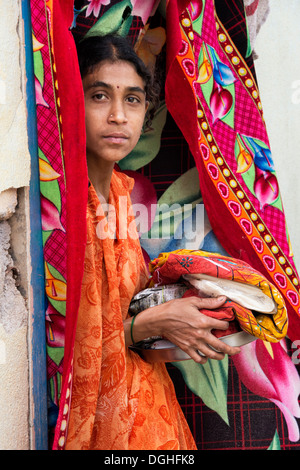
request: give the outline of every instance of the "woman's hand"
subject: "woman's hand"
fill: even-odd
[[[224,358],[225,354],[233,355],[240,352],[239,348],[229,346],[214,336],[210,331],[214,329],[226,330],[229,325],[227,321],[215,319],[201,313],[201,309],[209,309],[213,310],[222,306],[226,299],[225,297],[215,298],[209,298],[187,297],[189,298],[176,299],[148,309],[137,315],[134,324],[134,340],[137,342],[151,336],[161,336],[175,344],[188,354],[196,363],[204,363],[210,358],[219,360]],[[124,322],[125,331],[126,343],[131,344],[129,328],[130,328],[131,318]]]

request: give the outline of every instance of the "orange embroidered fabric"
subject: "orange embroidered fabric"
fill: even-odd
[[[110,209],[106,218],[94,188],[90,184],[87,217],[87,242],[84,274],[75,343],[73,387],[66,449],[85,450],[89,449],[116,450],[195,449],[195,443],[177,400],[173,386],[164,364],[148,364],[125,346],[123,321],[128,315],[128,306],[133,296],[140,290],[144,288],[148,277],[134,223],[134,219],[130,212],[131,205],[129,195],[133,185],[132,180],[125,175],[113,171],[109,201]],[[112,235],[116,227],[115,236],[103,236],[103,232]],[[127,228],[124,232],[124,222]]]

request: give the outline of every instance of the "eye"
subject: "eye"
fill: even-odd
[[[135,103],[139,103],[141,102],[140,98],[139,98],[135,96],[129,96],[125,99],[130,103],[135,104]]]
[[[95,93],[92,97],[93,100],[98,101],[102,101],[106,99],[107,98],[105,94],[101,92],[97,92],[99,93]]]

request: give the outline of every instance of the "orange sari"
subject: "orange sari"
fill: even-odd
[[[100,225],[109,228],[94,188],[90,184],[87,217],[87,243],[84,274],[75,343],[74,362],[74,373],[68,433],[66,449],[139,450],[174,449],[196,449],[194,441],[177,400],[173,385],[164,364],[148,364],[125,346],[123,322],[127,317],[129,304],[133,296],[140,290],[144,288],[148,277],[136,231],[133,217],[130,213],[131,204],[129,195],[133,185],[132,179],[120,173],[113,171],[109,201],[110,207],[115,209],[116,238],[99,236]],[[124,222],[127,228],[124,233]],[[121,199],[122,207],[118,205]]]

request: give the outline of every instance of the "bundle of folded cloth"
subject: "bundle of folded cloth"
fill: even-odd
[[[227,300],[221,307],[215,310],[202,309],[200,312],[212,317],[229,321],[229,327],[227,331],[215,330],[211,332],[220,338],[243,331],[254,337],[253,339],[259,339],[270,342],[277,342],[286,336],[288,324],[287,310],[282,296],[276,287],[272,284],[259,272],[243,261],[218,254],[200,251],[182,249],[167,253],[162,253],[150,263],[150,269],[151,277],[147,288],[136,295],[132,300],[129,311],[132,316],[148,308],[176,298],[181,298],[189,296],[214,297],[225,295]],[[158,339],[157,337],[146,339],[145,345]]]

